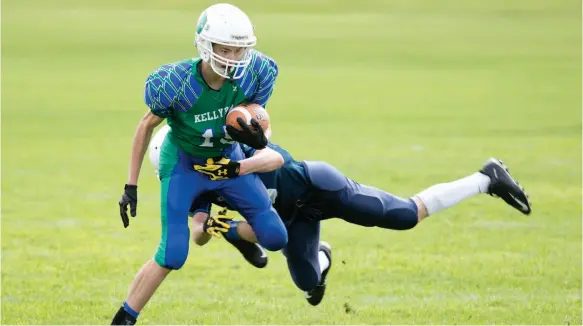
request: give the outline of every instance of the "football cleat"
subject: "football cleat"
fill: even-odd
[[[527,216],[531,213],[531,203],[528,196],[523,188],[519,184],[510,174],[508,169],[501,160],[494,158],[490,158],[484,165],[479,172],[490,177],[491,181],[488,191],[489,195],[503,199],[506,203],[515,208]]]
[[[326,287],[326,281],[327,275],[331,268],[332,264],[332,253],[330,244],[324,241],[320,241],[319,251],[323,252],[327,257],[329,261],[328,267],[323,271],[322,270],[321,279],[318,285],[313,289],[309,291],[305,291],[304,293],[307,300],[311,305],[316,306],[321,302],[324,296]]]
[[[252,265],[257,268],[263,268],[268,264],[268,259],[266,251],[258,244],[249,242],[245,240],[231,240],[224,238],[236,248],[237,248],[246,260],[248,262]]]

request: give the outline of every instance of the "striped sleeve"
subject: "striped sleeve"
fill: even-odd
[[[173,86],[167,82],[169,81],[169,65],[163,65],[149,75],[145,83],[144,101],[150,109],[152,113],[160,117],[165,118],[171,114],[172,106],[176,93]]]
[[[257,51],[254,51],[251,65],[253,70],[255,71],[258,78],[258,85],[250,99],[252,103],[256,103],[264,107],[266,107],[268,101],[274,90],[276,79],[278,75],[278,67],[275,61],[267,56]]]
[[[145,88],[144,99],[152,113],[160,117],[165,118],[171,115],[173,111],[180,111],[184,112],[190,109],[196,102],[202,91],[202,87],[198,83],[191,72],[192,62],[189,60],[176,63],[163,65],[149,75],[145,83]]]

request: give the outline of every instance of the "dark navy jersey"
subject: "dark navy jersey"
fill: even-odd
[[[284,160],[284,164],[279,168],[273,171],[257,174],[267,189],[274,207],[284,220],[291,218],[296,201],[304,195],[310,189],[310,184],[304,164],[293,159],[290,153],[278,145],[270,142],[267,147],[281,154]],[[246,157],[252,157],[256,150],[248,146],[240,144]]]
[[[234,80],[226,80],[219,91],[211,89],[202,77],[201,66],[202,58],[191,58],[160,66],[149,75],[145,83],[144,100],[154,115],[167,119],[168,124],[171,128],[170,136],[180,149],[192,156],[208,158],[220,155],[224,149],[232,147],[233,142],[226,132],[226,116],[231,108],[245,102],[256,103],[265,108],[274,90],[278,71],[278,67],[274,60],[256,50],[250,50],[250,63],[241,78]]]

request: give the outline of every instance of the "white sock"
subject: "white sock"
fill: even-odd
[[[319,256],[318,254],[319,260],[319,262],[321,273],[327,268],[329,267],[330,263],[329,259],[323,251],[319,251]]]
[[[414,196],[420,199],[425,206],[429,216],[437,212],[455,205],[461,201],[481,193],[487,192],[491,179],[482,173],[477,172],[473,174],[461,179],[451,182],[434,185],[427,189],[422,191]]]

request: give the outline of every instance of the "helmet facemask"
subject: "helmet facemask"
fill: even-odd
[[[195,44],[202,60],[210,64],[211,67],[215,73],[224,78],[231,79],[238,79],[242,77],[245,71],[245,69],[250,63],[252,58],[251,55],[250,50],[255,44],[255,42],[241,42],[226,44],[228,43],[213,41],[208,38],[200,34],[198,34],[196,38]],[[234,60],[226,58],[215,52],[214,50],[213,44],[234,47],[240,47],[244,49],[242,54],[238,60]]]

